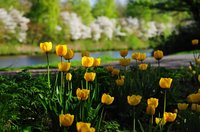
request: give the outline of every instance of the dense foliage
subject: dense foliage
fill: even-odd
[[[130,70],[126,71],[121,68],[121,74],[126,76],[125,82],[123,86],[118,86],[114,83],[116,78],[109,73],[105,68],[101,67],[96,69],[97,78],[96,82],[102,82],[97,84],[99,88],[100,92],[99,96],[103,93],[108,93],[115,98],[114,104],[110,107],[105,108],[106,114],[102,123],[101,129],[102,131],[109,130],[128,130],[132,129],[132,110],[126,100],[126,96],[130,95],[134,93],[142,95],[142,102],[138,107],[136,113],[136,117],[142,124],[146,131],[147,129],[149,117],[145,114],[146,100],[150,97],[154,97],[159,98],[159,105],[156,115],[162,111],[163,94],[158,84],[160,77],[169,77],[173,78],[173,84],[171,89],[167,93],[167,110],[173,112],[177,107],[177,103],[186,102],[186,98],[189,94],[197,92],[199,85],[196,74],[192,74],[190,70],[184,69],[172,70],[160,68],[161,69],[150,68],[146,71],[140,71],[134,65]],[[34,76],[27,72],[22,72],[12,76],[8,76],[4,75],[0,77],[0,94],[1,100],[5,100],[0,104],[1,112],[1,119],[0,126],[1,130],[27,130],[32,131],[36,130],[41,131],[47,131],[48,129],[52,129],[51,118],[45,111],[41,103],[39,94],[45,96],[49,94],[45,77],[47,75],[38,75]],[[175,122],[171,124],[168,124],[164,127],[169,130],[185,130],[190,129],[198,130],[198,120],[199,112],[195,112],[189,108],[187,110],[178,112],[178,116]],[[73,87],[73,96],[76,92],[76,89],[82,85],[80,80],[83,80],[85,69],[79,68],[72,71],[73,81],[72,79]],[[136,129],[140,130],[139,124],[136,123]],[[56,74],[52,74],[52,82],[54,79]],[[97,97],[98,101],[100,97]]]

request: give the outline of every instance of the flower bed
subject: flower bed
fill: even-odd
[[[0,76],[1,99],[6,101],[0,104],[2,118],[0,122],[2,130],[14,130],[63,131],[152,131],[194,131],[198,130],[200,122],[200,96],[199,83],[200,79],[199,72],[199,66],[195,64],[189,69],[180,69],[172,70],[159,67],[163,55],[162,51],[154,51],[155,61],[159,62],[157,67],[151,67],[151,65],[145,63],[146,55],[141,53],[136,53],[131,56],[136,61],[136,65],[130,65],[131,58],[126,58],[128,50],[123,50],[119,52],[122,57],[119,62],[121,67],[117,69],[112,66],[104,67],[100,67],[101,59],[90,57],[88,52],[84,52],[82,59],[82,67],[71,69],[70,64],[74,54],[72,50],[68,49],[66,45],[56,45],[56,54],[61,58],[58,67],[59,70],[57,74],[51,74],[49,71],[49,63],[48,54],[52,48],[52,43],[46,42],[40,45],[41,49],[45,52],[47,59],[47,74],[34,76],[29,73],[23,72],[12,77]]]

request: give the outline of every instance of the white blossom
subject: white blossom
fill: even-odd
[[[24,42],[26,39],[26,32],[28,29],[28,25],[26,24],[28,24],[30,20],[28,18],[24,17],[22,13],[19,11],[15,9],[9,10],[11,11],[6,11],[5,9],[1,8],[0,9],[0,23],[4,24],[2,26],[2,28],[6,29],[3,31],[7,31],[4,34],[6,39],[7,37],[8,39],[7,35],[8,36],[7,34],[11,34],[13,36],[11,37],[8,38],[10,39],[17,37],[15,38],[20,42]]]

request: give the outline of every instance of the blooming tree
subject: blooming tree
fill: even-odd
[[[24,42],[26,39],[26,33],[28,29],[28,24],[30,20],[22,15],[24,14],[15,9],[8,11],[4,10],[6,9],[0,8],[0,23],[1,31],[2,35],[0,39],[11,39],[15,38],[16,39],[20,42]]]

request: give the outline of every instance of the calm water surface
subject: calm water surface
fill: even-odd
[[[41,64],[46,64],[46,57],[45,55],[41,55],[31,56],[21,55],[23,56],[0,56],[0,68],[11,67],[31,66]],[[100,58],[104,56],[109,56],[115,58],[121,58],[119,51],[107,51],[103,52],[91,52],[90,55],[91,56],[95,58],[100,57]],[[130,58],[132,53],[137,52],[142,52],[147,54],[147,57],[151,56],[151,54],[152,50],[139,50],[137,51],[129,51],[129,53],[127,57]],[[48,58],[50,58],[50,62],[59,62],[60,58],[53,54]],[[73,60],[81,60],[81,53],[75,53]]]

